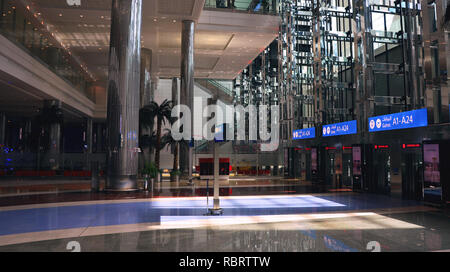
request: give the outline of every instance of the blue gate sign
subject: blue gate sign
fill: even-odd
[[[420,127],[424,127],[428,125],[427,114],[427,109],[423,107],[423,109],[404,112],[386,115],[373,117],[369,118],[369,132],[373,132],[389,130],[393,130],[411,128]]]
[[[314,127],[312,128],[302,129],[298,130],[294,130],[293,133],[293,139],[295,140],[306,139],[315,138],[315,129]]]
[[[350,121],[341,123],[326,125],[322,127],[322,136],[325,137],[336,136],[343,135],[356,134],[357,132],[357,120],[352,120],[354,121]]]

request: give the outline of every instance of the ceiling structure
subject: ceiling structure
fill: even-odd
[[[277,37],[279,21],[278,16],[265,15],[237,12],[225,9],[202,9],[206,0],[144,0],[143,4],[142,47],[152,49],[152,69],[157,77],[168,78],[180,76],[181,51],[181,28],[183,19],[196,21],[195,48],[195,78],[233,79]],[[32,6],[34,11],[40,15],[48,26],[48,30],[80,60],[99,82],[107,80],[108,64],[111,5],[111,0],[81,0],[81,7],[69,6],[66,1],[46,0],[21,0],[27,5]]]

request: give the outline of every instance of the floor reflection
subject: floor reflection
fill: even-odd
[[[82,237],[30,243],[0,247],[0,251],[66,251],[67,243],[74,240],[79,242],[81,246],[81,251],[116,251],[199,252],[221,251],[246,252],[367,252],[372,250],[367,246],[371,242],[379,243],[380,251],[433,251],[450,249],[450,223],[445,215],[434,212],[410,212],[385,215],[375,215],[359,217],[329,218],[301,221],[214,226],[193,228],[159,229],[149,231]],[[336,229],[340,224],[344,227]],[[345,226],[353,226],[351,229]]]

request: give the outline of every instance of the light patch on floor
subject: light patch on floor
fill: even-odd
[[[322,198],[310,195],[296,195],[294,196],[275,196],[241,197],[221,197],[220,206],[227,209],[238,209],[242,208],[249,209],[259,209],[274,208],[278,209],[285,208],[309,208],[318,207],[316,208],[325,207],[344,207],[345,205]],[[194,200],[190,199],[172,199],[172,201],[162,201],[153,203],[153,208],[175,208],[180,209],[205,208],[208,203],[210,207],[213,202],[212,198],[207,202],[207,198],[198,198]]]
[[[313,214],[274,215],[252,216],[223,216],[217,217],[211,216],[207,217],[193,216],[161,216],[161,226],[172,228],[192,228],[207,227],[223,229],[235,229],[237,230],[244,229],[248,230],[253,229],[275,229],[298,230],[354,230],[377,229],[420,229],[424,227],[417,225],[394,219],[385,216],[370,212],[364,213],[335,213]],[[278,223],[288,223],[281,225]]]

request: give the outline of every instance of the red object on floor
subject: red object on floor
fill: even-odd
[[[19,170],[15,172],[15,176],[24,177],[38,177],[36,176],[45,177],[51,177],[56,176],[56,171],[50,170],[43,171],[29,170]]]
[[[64,176],[67,177],[90,177],[92,175],[91,171],[64,171]]]

